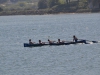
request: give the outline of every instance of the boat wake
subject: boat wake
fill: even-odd
[[[89,44],[93,44],[93,42],[89,42]]]

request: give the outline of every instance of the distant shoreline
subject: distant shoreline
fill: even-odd
[[[0,16],[4,16],[15,15],[39,15],[52,14],[59,14],[63,13],[61,14],[66,13],[96,13],[94,12],[99,13],[100,12],[100,8],[99,10],[95,10],[85,9],[79,9],[81,10],[73,11],[55,11],[47,10],[49,11],[41,10],[29,10],[15,11],[4,11],[0,12]]]

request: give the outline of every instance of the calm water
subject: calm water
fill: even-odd
[[[0,16],[0,75],[100,75],[100,43],[94,44],[89,44],[87,45],[83,44],[78,45],[58,46],[45,46],[41,47],[25,48],[23,47],[23,43],[27,43],[29,39],[33,39],[31,40],[37,43],[39,39],[43,41],[47,42],[47,39],[49,39],[57,41],[58,37],[59,38],[62,40],[66,40],[70,41],[72,40],[72,36],[75,35],[79,38],[81,39],[94,40],[100,41],[100,13],[87,13],[85,14],[69,14],[49,15],[37,15],[23,16],[25,15],[19,16]]]

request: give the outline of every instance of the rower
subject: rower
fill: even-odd
[[[59,38],[57,43],[64,43],[64,41],[61,42]]]
[[[55,42],[56,41],[51,41],[48,39],[49,44],[51,44]]]
[[[39,40],[39,44],[42,44],[41,40]]]
[[[29,44],[34,44],[33,41],[32,43],[30,38],[29,40]]]
[[[50,44],[52,43],[53,42],[48,39],[49,44]]]
[[[39,40],[39,44],[45,44],[45,42],[41,42],[41,40]]]
[[[73,38],[73,42],[77,42],[78,40],[78,39],[74,34]]]

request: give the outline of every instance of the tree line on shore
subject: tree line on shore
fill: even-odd
[[[21,15],[19,14],[24,15],[29,15],[33,14],[32,15],[38,14],[42,15],[40,14],[50,14],[63,13],[78,12],[89,12],[93,11],[89,9],[88,6],[88,2],[91,0],[38,0],[34,2],[34,0],[25,0],[23,2],[23,0],[20,2],[18,2],[18,0],[11,0],[12,2],[12,3],[4,5],[6,4],[3,2],[8,0],[0,0],[0,3],[3,3],[1,4],[0,5],[0,15]],[[92,0],[90,1],[94,1],[94,5],[96,2],[97,1],[99,0]],[[12,1],[16,1],[14,2]],[[33,3],[31,2],[33,1]]]

